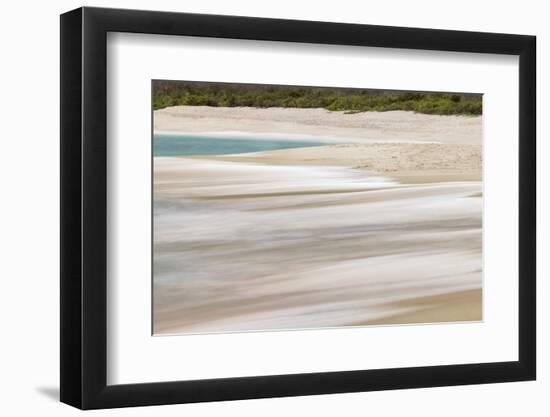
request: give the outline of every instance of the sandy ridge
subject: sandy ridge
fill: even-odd
[[[333,137],[353,138],[358,142],[387,141],[416,141],[473,144],[479,144],[482,126],[482,117],[429,115],[402,111],[378,112],[368,112],[349,114],[321,109],[269,108],[222,108],[202,106],[176,106],[154,111],[154,131],[160,131],[192,133],[197,132],[237,132],[266,133],[264,132]]]

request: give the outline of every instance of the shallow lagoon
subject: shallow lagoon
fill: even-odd
[[[318,146],[326,145],[326,143],[310,140],[286,140],[283,138],[264,138],[242,137],[235,136],[227,137],[199,135],[184,135],[162,134],[155,133],[153,140],[155,157],[166,156],[218,155],[236,154],[267,151],[280,149],[295,148]]]

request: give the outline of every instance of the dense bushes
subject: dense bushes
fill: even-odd
[[[153,86],[153,109],[158,109],[179,105],[226,107],[260,107],[323,108],[334,111],[343,111],[350,113],[374,111],[406,110],[421,113],[447,115],[453,114],[476,115],[482,114],[482,95],[464,94],[428,93],[328,88],[272,86],[216,83],[193,83],[162,81],[154,81]]]

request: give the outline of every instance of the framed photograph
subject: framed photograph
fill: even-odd
[[[61,402],[88,409],[534,380],[536,373],[536,252],[535,37],[530,36],[226,16],[93,8],[83,8],[61,15]]]

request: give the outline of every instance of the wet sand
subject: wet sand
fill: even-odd
[[[403,116],[398,114],[393,128],[386,122],[389,134],[376,140],[357,137],[351,143],[244,154],[202,157],[156,157],[154,163],[154,334],[166,334],[297,329],[371,325],[475,321],[482,320],[481,224],[482,202],[481,165],[481,118],[463,125],[453,117],[435,124],[432,132],[425,126],[423,134],[431,140],[423,143],[395,142]],[[433,142],[442,126],[453,126],[456,130],[442,141]],[[289,137],[304,127],[303,112],[298,111],[293,128],[289,130]],[[229,112],[229,117],[218,123],[217,131],[228,126],[236,112]],[[202,129],[217,127],[209,119],[192,126]],[[201,114],[199,108],[190,107],[187,113],[212,115],[211,108]],[[281,109],[274,109],[274,122],[263,127],[271,132]],[[241,128],[252,129],[256,121],[241,124]],[[402,112],[408,119],[420,116]]]
[[[315,165],[349,167],[374,172],[397,180],[403,183],[416,183],[458,181],[481,181],[481,170],[482,154],[481,145],[458,144],[420,143],[361,143],[343,144],[305,148],[298,148],[248,154],[215,156],[210,158],[223,161],[258,163],[274,165],[317,166]]]
[[[441,323],[461,321],[479,321],[481,317],[482,293],[482,289],[476,289],[435,296],[423,297],[416,299],[411,299],[401,302],[401,306],[406,307],[411,307],[415,310],[363,323],[355,323],[358,325],[371,325],[429,323]]]

